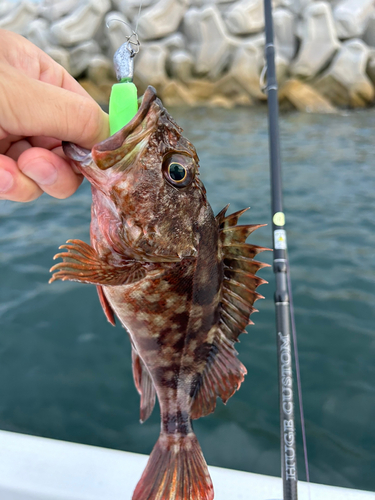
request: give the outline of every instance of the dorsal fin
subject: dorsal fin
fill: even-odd
[[[264,250],[268,249],[245,243],[247,236],[262,225],[250,225],[238,226],[237,223],[239,218],[247,209],[225,216],[227,206],[215,217],[219,227],[219,239],[221,247],[224,267],[224,276],[220,307],[221,307],[219,323],[205,368],[195,392],[192,404],[192,418],[195,419],[210,413],[215,409],[217,396],[221,398],[225,403],[240,386],[246,373],[246,369],[238,359],[234,344],[240,334],[244,332],[247,325],[252,323],[249,319],[251,313],[257,310],[252,306],[257,299],[264,298],[255,291],[258,286],[267,282],[254,274],[259,270],[270,265],[252,260],[254,256]]]
[[[218,327],[205,369],[202,375],[201,380],[196,390],[193,400],[191,412],[191,418],[196,419],[213,412],[216,406],[216,400],[219,396],[225,404],[229,399],[240,386],[243,381],[247,371],[243,364],[238,360],[236,351],[233,344],[221,330],[220,327]]]
[[[270,265],[252,260],[256,254],[268,249],[244,243],[247,237],[255,230],[265,225],[237,225],[239,217],[248,209],[244,209],[228,216],[221,215],[217,222],[219,226],[219,237],[221,244],[224,267],[224,279],[222,291],[221,312],[220,322],[223,331],[229,339],[235,341],[249,323],[249,315],[256,310],[252,306],[257,299],[264,298],[255,291],[258,286],[268,282],[254,275],[258,270]]]

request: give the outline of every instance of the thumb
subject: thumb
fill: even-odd
[[[90,148],[95,144],[103,140],[109,136],[109,129],[108,116],[92,98],[37,80],[28,77],[13,67],[0,65],[0,126],[6,134],[20,135],[28,137],[33,136],[49,136],[60,140],[74,142],[83,147]]]

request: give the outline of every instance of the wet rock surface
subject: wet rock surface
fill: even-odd
[[[0,28],[8,29],[26,36],[82,82],[87,91],[102,104],[107,104],[111,86],[115,82],[112,61],[113,54],[132,32],[136,28],[143,47],[135,60],[135,81],[141,94],[148,85],[153,85],[166,103],[196,106],[207,105],[224,107],[253,105],[267,99],[261,89],[260,77],[264,66],[264,21],[263,0],[46,0],[38,4],[31,0],[12,1],[4,0],[0,3]],[[289,107],[309,112],[332,112],[336,106],[349,107],[371,106],[374,102],[375,64],[375,0],[273,0],[276,64],[281,101]]]

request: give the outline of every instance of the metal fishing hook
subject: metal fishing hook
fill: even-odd
[[[137,29],[137,25],[135,30],[133,30],[131,25],[123,20],[114,18],[106,22],[106,25],[109,30],[109,23],[113,22],[114,21],[120,22],[125,25],[129,27],[132,31],[131,35],[127,35],[126,38],[126,42],[123,43],[127,45],[126,49],[130,52],[130,56],[133,57],[139,52],[140,46],[141,45],[136,31]],[[132,48],[135,47],[135,49]]]
[[[120,82],[133,81],[134,70],[133,59],[140,49],[140,43],[137,32],[126,22],[120,19],[111,19],[105,23],[108,29],[110,22],[115,21],[121,22],[127,26],[132,30],[131,34],[126,36],[126,41],[118,48],[113,57],[114,67],[117,79]]]

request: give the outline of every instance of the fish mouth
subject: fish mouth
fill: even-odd
[[[94,145],[91,151],[70,142],[63,142],[62,145],[64,153],[69,159],[79,162],[83,166],[88,165],[93,159],[98,167],[103,170],[109,168],[118,162],[117,151],[120,153],[126,140],[143,122],[150,110],[153,103],[157,98],[157,94],[154,87],[148,86],[144,94],[141,98],[141,103],[135,116],[121,129],[113,135],[99,143]]]

